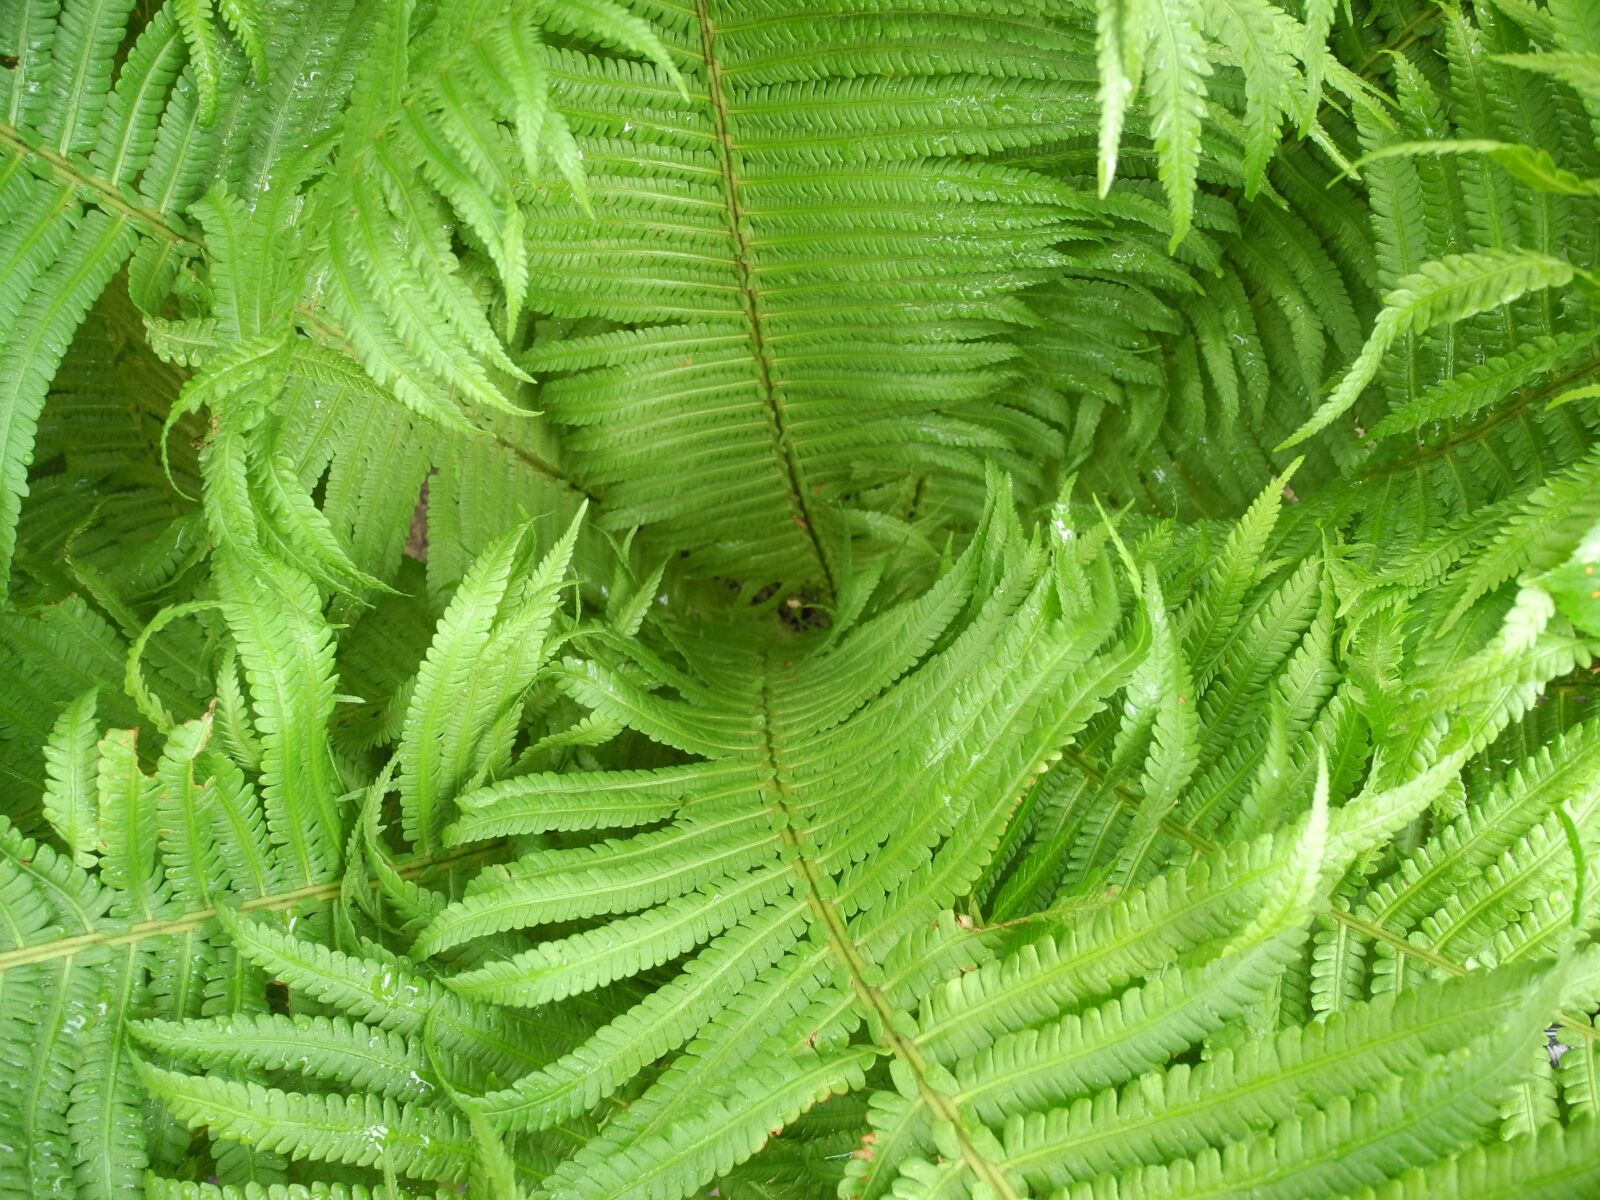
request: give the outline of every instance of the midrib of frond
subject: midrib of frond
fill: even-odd
[[[1595,356],[1553,377],[1543,386],[1527,389],[1513,401],[1483,420],[1433,446],[1359,470],[1353,478],[1358,482],[1412,472],[1427,463],[1447,458],[1462,447],[1484,441],[1499,428],[1513,421],[1522,419],[1530,410],[1539,411],[1541,402],[1552,398],[1569,387],[1587,380],[1600,370],[1600,356]]]
[[[700,29],[704,78],[712,118],[737,286],[747,325],[756,384],[770,423],[774,456],[783,478],[794,522],[802,528],[830,597],[837,593],[837,583],[806,498],[803,470],[791,438],[783,402],[776,386],[770,345],[764,330],[760,295],[754,272],[754,249],[745,231],[745,216],[741,201],[737,151],[729,131],[728,112],[716,42],[716,27],[709,0],[695,0],[695,13]]]
[[[131,203],[114,184],[83,171],[65,156],[31,142],[12,124],[0,120],[0,145],[14,152],[20,161],[30,161],[40,165],[52,178],[75,194],[80,190],[92,193],[95,203],[111,214],[132,221],[150,235],[198,251],[199,245],[188,235],[174,228],[163,215]]]
[[[0,979],[14,968],[75,957],[97,947],[132,945],[156,938],[190,932],[217,918],[217,907],[207,907],[105,930],[91,930],[85,933],[17,947],[0,953]],[[233,910],[242,913],[283,911],[305,903],[333,901],[339,897],[344,886],[342,879],[245,899]],[[458,849],[410,859],[395,864],[395,871],[402,879],[414,879],[435,868],[466,865],[497,853],[498,845]],[[368,886],[375,889],[379,884],[373,879]]]
[[[772,799],[781,840],[792,856],[792,868],[813,918],[826,935],[828,948],[844,969],[859,1003],[873,1019],[882,1043],[914,1078],[922,1101],[936,1118],[948,1125],[960,1149],[962,1161],[997,1200],[1019,1200],[1002,1167],[987,1157],[972,1141],[954,1099],[940,1090],[929,1077],[928,1063],[914,1041],[896,1029],[897,1010],[880,988],[869,980],[869,968],[837,908],[824,893],[821,869],[807,854],[797,826],[805,819],[791,799],[783,752],[774,731],[777,717],[773,702],[771,650],[761,665],[762,752],[772,776]]]

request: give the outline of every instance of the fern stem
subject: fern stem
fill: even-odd
[[[116,931],[97,931],[17,948],[0,954],[0,976],[16,967],[72,957],[99,946],[129,945],[161,936],[188,932],[216,918],[216,907],[207,907],[173,916],[142,921]],[[344,883],[336,880],[253,898],[238,905],[237,912],[285,911],[302,903],[334,900],[340,895]],[[402,878],[415,878],[435,867],[462,865],[498,852],[498,844],[413,858],[397,864],[396,869]],[[379,883],[373,879],[367,886],[375,890]]]
[[[1573,383],[1593,375],[1600,367],[1600,356],[1596,356],[1551,381],[1544,387],[1531,391],[1509,404],[1505,408],[1466,430],[1418,453],[1387,461],[1360,471],[1356,477],[1362,480],[1391,475],[1414,469],[1421,464],[1446,457],[1463,446],[1484,440],[1504,424],[1518,417],[1541,400],[1555,396]]]
[[[777,795],[774,804],[782,818],[779,834],[793,855],[793,865],[804,884],[806,903],[825,932],[832,952],[847,971],[853,991],[878,1027],[877,1040],[905,1066],[914,1079],[922,1101],[936,1118],[949,1126],[960,1148],[962,1159],[996,1200],[1019,1200],[1002,1168],[981,1152],[963,1124],[957,1102],[936,1087],[928,1075],[928,1065],[915,1041],[895,1028],[896,1009],[880,989],[868,980],[869,968],[834,905],[823,894],[821,876],[815,863],[806,853],[796,826],[801,816],[787,800],[791,792],[784,777],[773,729],[769,662],[764,664],[761,693],[764,719],[762,723],[763,744]]]
[[[54,179],[74,189],[83,189],[93,193],[97,203],[109,212],[126,218],[146,227],[149,232],[176,245],[182,245],[198,253],[201,247],[195,239],[173,228],[163,215],[130,202],[115,185],[83,172],[66,157],[44,147],[32,144],[11,124],[0,120],[0,145],[13,151],[25,160],[30,159],[45,165]]]
[[[822,574],[830,601],[838,593],[837,582],[807,502],[802,470],[790,436],[785,408],[774,381],[771,350],[765,334],[759,296],[753,269],[753,249],[747,236],[733,141],[728,126],[727,104],[723,90],[721,66],[716,53],[716,31],[710,10],[710,0],[696,0],[708,101],[713,121],[738,287],[744,302],[759,392],[771,417],[775,455],[783,468],[795,522],[805,533]]]

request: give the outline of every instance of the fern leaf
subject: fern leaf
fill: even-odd
[[[333,710],[332,647],[310,582],[289,568],[263,561],[253,573],[224,556],[217,565],[224,611],[249,683],[262,741],[262,790],[272,842],[284,848],[293,869],[304,883],[324,881],[336,870],[341,839],[336,777],[325,726]]]
[[[1509,354],[1471,368],[1415,397],[1387,414],[1369,433],[1374,438],[1383,438],[1420,429],[1430,422],[1463,417],[1514,394],[1566,361],[1585,344],[1579,336],[1571,339],[1534,339]]]
[[[1486,1200],[1517,1197],[1556,1198],[1581,1196],[1585,1189],[1592,1187],[1597,1174],[1594,1146],[1596,1136],[1593,1123],[1585,1122],[1569,1130],[1547,1129],[1535,1138],[1523,1138],[1490,1147],[1473,1147],[1433,1166],[1411,1169],[1394,1182],[1360,1192],[1361,1200],[1412,1200],[1442,1191],[1482,1196]]]
[[[74,861],[81,867],[92,867],[98,856],[96,773],[95,744],[97,740],[96,714],[97,692],[91,689],[65,709],[57,720],[45,750],[48,780],[44,800],[44,814],[68,847]]]
[[[730,1101],[714,1105],[657,1142],[646,1143],[622,1157],[611,1160],[590,1182],[591,1195],[619,1198],[691,1193],[706,1182],[722,1175],[766,1145],[774,1129],[792,1123],[802,1112],[831,1096],[862,1087],[875,1053],[869,1048],[858,1048],[830,1056],[811,1055],[795,1060],[779,1060],[740,1080]]]
[[[1101,114],[1099,135],[1098,190],[1102,197],[1107,194],[1115,177],[1123,126],[1129,106],[1141,80],[1145,39],[1139,36],[1138,19],[1144,12],[1137,0],[1107,0],[1097,6],[1097,42],[1100,83],[1099,97]]]
[[[1200,35],[1197,8],[1184,0],[1176,4],[1164,3],[1144,6],[1144,16],[1151,22],[1145,68],[1150,83],[1152,136],[1161,164],[1161,179],[1173,208],[1173,228],[1169,248],[1175,248],[1190,230],[1193,219],[1202,127],[1206,111],[1204,79],[1211,71]]]
[[[1137,1164],[1198,1153],[1207,1145],[1248,1135],[1251,1123],[1287,1114],[1297,1101],[1320,1105],[1378,1086],[1390,1074],[1410,1071],[1430,1062],[1430,1057],[1487,1031],[1515,999],[1519,981],[1484,973],[1407,992],[1402,999],[1353,1008],[1322,1023],[1285,1030],[1270,1042],[1246,1044],[1198,1067],[1169,1067],[1157,1080],[1138,1080],[1114,1096],[1103,1095],[1021,1120],[1007,1129],[1007,1161],[1035,1186],[1066,1186],[1072,1179],[1111,1173]]]
[[[577,532],[577,519],[564,537],[525,578],[527,527],[514,530],[484,553],[462,581],[419,672],[402,731],[399,780],[405,833],[425,853],[433,850],[448,819],[446,803],[470,781],[478,731],[517,703],[543,661],[545,637],[555,610],[557,588],[571,554]]]
[[[465,1179],[472,1154],[472,1142],[459,1121],[437,1111],[364,1095],[351,1097],[284,1092],[255,1084],[175,1074],[140,1061],[139,1072],[147,1087],[169,1105],[181,1120],[206,1127],[219,1135],[258,1147],[331,1162],[380,1167],[400,1175],[454,1182]]]
[[[167,1056],[200,1060],[231,1071],[295,1069],[306,1075],[393,1098],[402,1103],[423,1099],[431,1094],[435,1086],[423,1077],[428,1066],[399,1035],[336,1018],[251,1014],[219,1022],[210,1020],[146,1022],[136,1027],[133,1035],[145,1049]]]
[[[1351,407],[1376,374],[1383,357],[1398,338],[1493,309],[1533,290],[1563,286],[1573,278],[1572,266],[1561,260],[1539,255],[1502,252],[1483,252],[1453,256],[1424,265],[1418,272],[1403,279],[1385,298],[1385,305],[1365,346],[1329,397],[1280,449],[1295,445],[1333,422]]]
[[[518,1049],[518,1039],[507,1032],[514,1024],[496,1017],[494,1010],[471,1005],[434,982],[414,973],[401,961],[371,960],[332,949],[223,911],[217,917],[242,955],[284,981],[377,1027],[419,1037],[429,1019],[436,1044],[450,1051],[480,1058],[486,1069],[498,1070],[528,1065],[525,1053]]]

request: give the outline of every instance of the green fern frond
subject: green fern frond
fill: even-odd
[[[0,1111],[0,1194],[174,1200],[928,1198],[1590,1196],[1597,1188],[1600,829],[1600,396],[1595,283],[1600,266],[1600,26],[1586,1],[958,0],[433,1],[30,0],[0,5]]]
[[[1386,295],[1385,306],[1365,347],[1327,400],[1283,446],[1295,445],[1322,429],[1347,411],[1377,372],[1384,354],[1401,336],[1424,331],[1440,323],[1459,320],[1496,308],[1535,289],[1563,286],[1573,278],[1572,266],[1560,260],[1538,256],[1486,252],[1470,256],[1456,256],[1423,266],[1419,271],[1400,280],[1395,290]]]

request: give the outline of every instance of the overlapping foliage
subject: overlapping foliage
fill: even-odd
[[[948,0],[437,0],[433,3],[15,0],[0,9],[0,1044],[0,1196],[220,1200],[675,1197],[1588,1197],[1600,1192],[1600,875],[1600,381],[1600,10],[1583,0]]]

